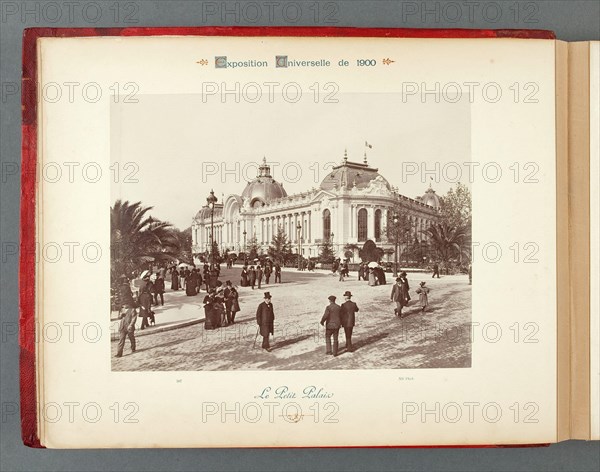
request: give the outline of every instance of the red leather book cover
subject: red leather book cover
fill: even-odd
[[[477,39],[486,38],[555,39],[554,33],[546,30],[492,29],[421,29],[318,27],[134,27],[128,28],[33,28],[24,30],[23,47],[22,99],[22,157],[19,291],[20,309],[19,332],[20,352],[20,382],[22,438],[25,445],[39,448],[43,447],[38,436],[38,413],[36,383],[35,282],[36,261],[35,220],[36,198],[37,142],[38,133],[37,110],[38,83],[37,78],[37,39],[48,37],[140,36],[196,36],[343,37],[416,38],[454,38]],[[472,447],[456,445],[447,447]],[[498,447],[491,445],[479,447]]]

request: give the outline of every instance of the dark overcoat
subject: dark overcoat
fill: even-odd
[[[341,323],[343,327],[351,327],[355,326],[355,313],[359,311],[357,304],[350,300],[349,300],[341,305]]]
[[[391,295],[391,300],[395,302],[400,302],[402,306],[407,306],[410,300],[409,289],[409,285],[407,279],[403,279],[403,281],[399,283],[394,284]]]
[[[259,325],[260,331],[261,336],[267,336],[274,333],[274,311],[273,304],[268,304],[263,302],[259,304],[256,315],[257,324]]]
[[[326,308],[323,316],[321,320],[321,324],[326,323],[325,325],[326,329],[339,329],[341,326],[341,307],[334,302],[331,302]]]

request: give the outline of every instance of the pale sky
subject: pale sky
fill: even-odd
[[[247,181],[255,177],[257,166],[264,156],[274,165],[271,170],[273,177],[282,183],[288,194],[299,193],[317,186],[328,173],[327,163],[340,164],[346,147],[349,161],[362,162],[366,140],[373,146],[367,150],[368,161],[401,193],[412,198],[425,192],[431,179],[420,171],[434,170],[437,161],[440,171],[431,183],[439,196],[455,185],[456,167],[462,169],[461,182],[468,184],[468,168],[461,163],[470,161],[470,108],[467,95],[458,103],[402,103],[400,95],[382,94],[339,94],[339,104],[315,103],[308,98],[292,105],[282,100],[273,103],[222,103],[216,100],[203,103],[201,95],[141,95],[135,104],[111,104],[111,161],[121,165],[120,182],[111,184],[111,206],[118,197],[153,207],[152,216],[171,222],[180,229],[186,229],[213,187],[220,202],[231,193],[241,194]],[[129,175],[139,182],[124,182],[124,177]],[[125,168],[127,162],[136,166]],[[444,169],[450,181],[444,179]]]

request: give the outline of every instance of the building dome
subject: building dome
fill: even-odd
[[[437,210],[441,208],[441,202],[440,198],[430,186],[420,200],[421,202],[434,208]]]
[[[203,206],[197,213],[194,218],[196,220],[204,220],[210,218],[211,214],[210,208],[207,206]],[[213,219],[221,216],[223,212],[223,204],[216,203],[214,207]]]
[[[270,168],[267,164],[265,159],[263,159],[263,163],[259,168],[258,176],[252,181],[248,183],[242,194],[242,199],[249,199],[251,207],[261,206],[275,199],[286,197],[287,193],[283,187],[283,185],[273,179],[270,173]]]
[[[378,173],[378,169],[369,166],[366,161],[366,155],[364,163],[348,162],[346,152],[342,164],[333,168],[323,180],[320,185],[321,189],[326,190],[339,189],[343,187],[350,191],[354,187],[361,189],[368,187],[373,180],[378,179],[386,186],[388,190],[392,190],[388,181]]]

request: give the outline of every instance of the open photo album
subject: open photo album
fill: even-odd
[[[125,28],[121,29],[28,29],[24,35],[22,179],[20,278],[21,409],[23,442],[32,447],[67,448],[480,446],[541,445],[572,439],[600,439],[600,369],[598,291],[598,231],[600,42],[558,42],[550,32],[531,30],[428,30],[325,28]]]

